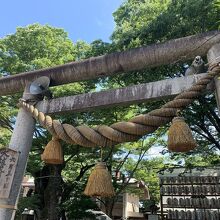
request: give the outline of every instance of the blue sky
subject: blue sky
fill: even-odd
[[[0,22],[0,38],[15,32],[17,27],[35,23],[46,24],[56,27],[62,28],[69,33],[69,37],[74,41],[81,39],[90,42],[96,39],[101,39],[105,41],[109,41],[109,38],[114,28],[114,22],[112,13],[122,4],[123,0],[1,0],[0,7],[1,5]]]

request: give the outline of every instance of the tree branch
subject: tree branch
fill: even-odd
[[[124,158],[123,161],[120,162],[116,169],[117,171],[121,169],[121,168],[124,164],[131,152],[131,149]]]
[[[219,144],[208,130],[204,125],[198,125],[199,128],[206,133],[213,144],[215,144],[218,149],[220,149],[220,145]]]

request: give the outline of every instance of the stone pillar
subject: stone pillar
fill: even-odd
[[[209,64],[210,65],[208,66],[213,65],[217,63],[220,63],[220,44],[217,44],[211,47],[211,48],[208,52],[207,56]],[[215,92],[216,100],[219,111],[220,113],[220,77],[217,77],[214,79],[215,83]]]
[[[128,212],[127,208],[128,202],[128,193],[124,192],[126,193],[123,193],[123,210],[122,219],[125,220],[128,218],[128,213],[126,212]]]
[[[17,206],[17,201],[18,201],[22,182],[26,167],[29,153],[30,149],[31,149],[33,136],[34,132],[35,122],[30,113],[26,112],[25,110],[21,108],[17,116],[15,125],[9,145],[9,148],[18,152],[19,152],[19,156],[17,165],[15,170],[15,174],[13,179],[10,193],[9,198],[5,199],[0,199],[0,220],[13,220],[15,216],[15,212],[16,210],[12,208]],[[23,98],[25,99],[30,98],[29,87],[30,86],[26,86],[25,93],[24,91]],[[35,98],[32,95],[32,99]]]

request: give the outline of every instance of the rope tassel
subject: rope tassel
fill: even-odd
[[[47,144],[42,155],[41,154],[41,158],[45,163],[50,164],[63,164],[63,154],[62,147],[58,139],[54,137],[53,137],[51,141]]]
[[[84,192],[85,195],[93,197],[113,197],[115,194],[114,187],[113,189],[112,181],[110,173],[109,173],[105,163],[103,162],[99,162],[91,173],[88,180],[87,185]]]
[[[172,124],[169,129],[168,134],[168,148],[170,151],[177,152],[187,152],[194,149],[196,146],[196,142],[193,137],[192,134],[191,130],[187,124],[186,123],[183,117],[176,117],[172,120]]]

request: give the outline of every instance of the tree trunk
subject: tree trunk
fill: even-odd
[[[114,206],[115,201],[114,203],[114,198],[106,198],[105,201],[105,205],[106,215],[107,215],[111,218],[113,218],[113,212],[112,214]]]
[[[62,184],[61,169],[59,165],[50,165],[50,173],[51,177],[49,177],[49,181],[46,189],[44,193],[45,209],[47,210],[48,216],[48,220],[59,220],[61,214],[59,210],[59,200],[61,196],[62,190]]]
[[[36,187],[36,193],[40,195],[42,205],[37,212],[39,220],[59,220],[62,215],[62,214],[59,208],[59,202],[61,197],[62,191],[62,179],[61,175],[62,167],[59,165],[51,165],[44,167],[40,173],[40,178],[37,178],[38,181],[35,181]]]
[[[37,215],[37,219],[40,220],[46,220],[47,218],[47,213],[45,209],[43,208],[45,207],[44,194],[45,190],[47,187],[49,179],[48,176],[50,176],[49,166],[44,166],[41,171],[35,173],[35,194],[39,196],[40,201],[40,205],[38,210],[36,210]]]

